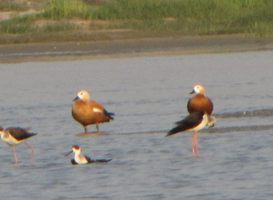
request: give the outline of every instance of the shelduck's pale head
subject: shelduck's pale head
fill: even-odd
[[[90,96],[89,92],[85,90],[82,90],[78,92],[76,98],[75,97],[74,101],[79,99],[85,101],[89,101],[90,100]]]
[[[200,85],[202,84],[198,84],[194,86],[193,89],[193,90],[190,94],[196,93],[197,94],[201,94],[205,95],[206,91],[204,87],[205,86]]]

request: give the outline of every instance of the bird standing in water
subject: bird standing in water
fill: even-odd
[[[211,116],[213,109],[213,102],[205,95],[206,91],[203,85],[198,84],[194,86],[193,91],[189,94],[196,94],[188,100],[187,107],[189,114],[189,115],[180,121],[176,122],[177,126],[170,130],[167,135],[168,136],[175,134],[179,132],[188,131],[193,131],[192,146],[192,151],[193,155],[198,156],[199,156],[198,137],[198,131],[202,129],[207,126],[211,127],[215,125],[216,120],[214,116]]]
[[[213,111],[213,103],[210,98],[206,96],[206,92],[205,87],[200,84],[196,84],[198,85],[195,85],[191,93],[189,94],[196,94],[188,100],[187,107],[189,113],[198,112],[204,112],[208,114],[209,120],[207,126],[212,127],[214,126],[216,122],[216,118],[215,117],[211,115]]]
[[[0,129],[0,135],[2,140],[10,146],[12,147],[15,161],[16,166],[18,163],[18,158],[16,152],[16,145],[17,145],[23,142],[25,143],[27,147],[31,149],[32,155],[32,161],[34,157],[34,151],[33,147],[26,142],[26,140],[33,136],[38,135],[35,133],[29,132],[28,129],[26,129],[18,127],[12,127],[4,129],[1,126]]]
[[[98,133],[99,131],[99,124],[113,120],[114,113],[109,112],[105,109],[103,105],[95,101],[90,99],[90,94],[85,90],[83,90],[78,92],[76,97],[72,106],[72,115],[75,120],[81,124],[84,128],[85,133],[87,133],[87,126],[89,125],[96,124],[96,127]]]
[[[192,146],[192,152],[194,156],[199,156],[198,137],[198,131],[202,129],[207,125],[208,121],[208,114],[203,112],[193,112],[186,117],[180,121],[176,122],[176,124],[177,126],[170,130],[166,136],[169,136],[180,132],[187,131],[193,131]]]

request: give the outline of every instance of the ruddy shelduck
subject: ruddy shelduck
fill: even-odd
[[[189,94],[196,94],[188,100],[187,107],[189,113],[198,112],[204,112],[208,114],[209,120],[207,126],[211,127],[215,125],[216,119],[215,117],[211,115],[213,111],[214,105],[213,107],[213,103],[210,98],[206,96],[206,92],[205,87],[200,84],[196,84],[198,85],[195,85],[191,93]]]
[[[75,120],[81,124],[84,128],[85,133],[87,133],[87,126],[90,125],[95,124],[96,126],[97,132],[99,132],[99,124],[101,123],[108,122],[113,119],[114,113],[109,112],[105,109],[103,105],[95,101],[90,99],[90,95],[86,90],[82,90],[78,92],[76,97],[72,106],[72,115]]]

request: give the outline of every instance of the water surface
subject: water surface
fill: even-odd
[[[31,127],[38,135],[29,140],[36,150],[35,164],[31,164],[29,151],[23,143],[17,149],[21,162],[19,167],[14,167],[11,149],[3,142],[0,146],[0,193],[2,199],[110,199],[137,199],[209,199],[268,199],[272,198],[273,176],[273,108],[272,103],[273,51],[257,52],[149,57],[121,58],[50,62],[34,62],[10,64],[0,64],[0,124],[5,127],[14,126]],[[217,124],[215,128],[203,131],[200,135],[201,158],[194,158],[191,154],[191,132],[168,138],[164,137],[167,131],[173,127],[174,122],[187,115],[186,104],[194,83],[202,83],[207,89],[207,93],[214,103],[214,113],[217,118]],[[92,92],[92,98],[104,104],[107,110],[115,112],[116,116],[113,122],[101,125],[101,130],[110,134],[96,137],[78,137],[77,134],[83,131],[82,127],[71,118],[71,106],[72,100],[79,89],[86,89]],[[63,153],[69,151],[72,144],[81,145],[87,155],[95,157],[112,157],[112,161],[105,165],[98,164],[72,167],[68,157],[64,157]],[[88,130],[96,130],[91,125]]]

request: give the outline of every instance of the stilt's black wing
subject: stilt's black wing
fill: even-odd
[[[88,163],[106,163],[112,160],[113,159],[91,159],[90,157],[86,156],[86,158],[88,161]]]
[[[169,136],[175,134],[179,132],[185,131],[191,129],[195,127],[202,122],[203,117],[203,113],[201,112],[196,112],[192,113],[180,121],[176,122],[176,124],[177,126],[170,130],[166,136]]]
[[[8,127],[10,128],[6,128],[5,131],[9,132],[14,138],[18,140],[22,140],[26,139],[35,135],[37,135],[37,133],[28,132],[28,129],[17,127]]]
[[[112,160],[113,159],[95,159],[97,160],[93,160],[93,162],[100,163],[106,163]]]
[[[71,164],[73,165],[77,165],[78,163],[73,159],[71,159]]]

